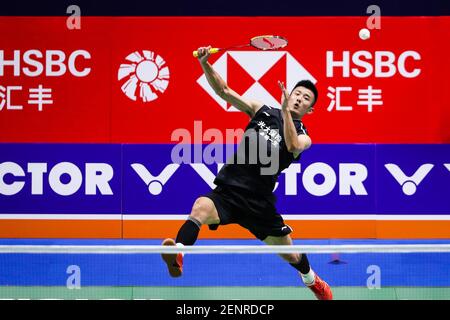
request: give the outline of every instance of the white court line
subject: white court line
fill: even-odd
[[[6,214],[2,213],[4,214],[0,214],[0,220],[7,220],[11,219],[18,220],[122,220],[122,214],[15,214]]]
[[[173,220],[184,220],[189,216],[186,214],[179,215],[171,214],[137,215],[119,214],[16,214],[4,214],[0,214],[0,220],[6,220],[10,219],[19,220],[122,220],[126,221],[147,220],[149,221],[156,220],[168,221]],[[450,215],[371,215],[357,214],[353,215],[337,214],[326,214],[318,215],[282,215],[283,219],[290,221],[297,220],[301,221],[314,220],[339,221],[355,221],[359,220],[374,221],[450,221]]]
[[[334,215],[326,214],[323,215],[282,215],[283,219],[288,220],[359,220],[379,221],[392,220],[405,220],[407,221],[412,220],[416,220],[420,221],[425,220],[434,220],[439,221],[446,220],[450,220],[450,215],[363,215],[357,214],[353,215],[337,214]],[[123,215],[123,220],[185,220],[187,217],[187,215]]]

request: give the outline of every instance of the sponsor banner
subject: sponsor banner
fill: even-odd
[[[449,188],[450,182],[450,145],[376,145],[378,166],[376,171],[377,183],[377,212],[381,214],[404,214],[425,213],[450,214]]]
[[[121,213],[121,145],[106,144],[104,145],[94,144],[0,144],[0,213],[5,214],[10,214],[15,217],[19,214],[37,213],[51,219],[51,214],[68,214],[68,218],[76,220],[80,218],[85,214],[105,214],[112,215]]]
[[[81,29],[68,29],[66,17],[2,17],[0,21],[0,122],[2,142],[19,142],[172,143],[171,134],[180,127],[192,130],[194,120],[203,120],[205,129],[214,128],[224,133],[229,128],[244,128],[248,120],[247,116],[226,103],[212,92],[192,51],[202,44],[223,47],[248,43],[251,37],[262,34],[279,34],[289,39],[289,45],[281,51],[265,52],[245,48],[223,51],[211,56],[210,62],[231,88],[246,98],[259,100],[274,107],[279,107],[280,92],[276,80],[284,81],[290,90],[299,79],[308,78],[316,83],[320,92],[314,115],[304,118],[314,143],[449,143],[450,109],[446,107],[450,97],[448,75],[450,71],[448,62],[450,17],[436,17],[382,17],[381,30],[372,30],[370,40],[361,40],[357,34],[366,22],[365,17],[82,17]]]
[[[173,163],[171,157],[172,145],[155,145],[123,145],[123,206],[124,214],[189,214],[194,201],[198,197],[211,191],[214,186],[213,181],[217,172],[218,164],[207,166],[201,162],[195,163]],[[202,151],[202,145],[188,145],[188,149],[195,148]]]
[[[52,144],[0,144],[0,211],[1,215],[14,214],[73,214],[91,214],[158,215],[160,220],[189,213],[196,198],[209,192],[214,188],[213,180],[221,163],[212,163],[206,159],[206,149],[212,145],[187,145],[185,151],[192,153],[187,162],[174,161],[172,145],[113,144],[109,145],[79,144],[70,145]],[[436,215],[450,215],[450,203],[447,198],[448,184],[450,180],[450,145],[377,145],[373,144],[327,145],[317,144],[303,154],[300,163],[294,163],[281,174],[275,192],[278,199],[277,207],[280,213],[286,216],[307,215],[342,216],[369,219],[377,215],[390,216],[430,215],[430,219],[436,220]],[[226,159],[227,154],[225,145],[222,153]]]
[[[373,145],[318,145],[303,154],[301,163],[294,163],[280,175],[275,191],[278,201],[278,208],[282,214],[312,213],[375,214],[375,178],[368,174],[375,171],[375,149]],[[222,163],[207,165],[203,162],[179,163],[171,163],[172,145],[124,145],[124,214],[166,213],[171,214],[190,213],[193,202],[198,197],[210,192],[215,185],[213,181]],[[192,161],[195,156],[199,160],[206,160],[206,146],[202,152],[201,145],[193,145],[184,150],[190,150]],[[226,157],[226,147],[221,148],[224,160]]]
[[[294,163],[280,175],[275,191],[278,201],[278,209],[282,215],[309,214],[335,214],[339,215],[384,214],[402,215],[417,214],[450,214],[450,206],[446,196],[450,177],[450,152],[449,145],[378,145],[362,144],[360,145],[316,145],[304,153],[300,163]],[[175,214],[186,214],[190,212],[193,202],[196,198],[209,192],[214,186],[213,181],[221,164],[187,163],[170,163],[170,156],[173,145],[124,145],[124,214]],[[195,149],[201,146],[189,146],[192,155],[196,154]],[[142,155],[149,155],[144,161]]]
[[[144,2],[137,0],[128,0],[125,6],[121,3],[111,3],[107,6],[101,5],[94,5],[88,0],[78,0],[75,5],[57,6],[54,1],[48,1],[41,3],[35,3],[23,1],[19,1],[3,4],[1,12],[3,16],[59,16],[67,14],[69,24],[74,28],[80,23],[77,19],[79,15],[86,16],[134,16],[138,17],[143,15],[164,16],[249,16],[254,18],[264,16],[292,16],[295,12],[295,16],[358,16],[365,15],[369,20],[377,17],[374,13],[380,11],[383,16],[450,16],[450,7],[441,0],[435,0],[427,1],[426,7],[420,2],[412,2],[406,6],[401,6],[388,0],[378,0],[376,5],[355,2],[351,5],[344,6],[340,3],[332,0],[324,0],[304,3],[288,2],[282,6],[270,6],[264,2],[231,0],[227,2],[227,7],[221,6],[205,6],[204,4],[190,1],[176,0],[169,2]]]

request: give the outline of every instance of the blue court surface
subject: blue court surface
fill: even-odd
[[[191,298],[193,288],[212,288],[216,291],[250,289],[256,292],[270,288],[294,288],[303,286],[295,269],[274,254],[186,254],[184,260],[184,272],[182,277],[174,279],[168,276],[167,270],[159,254],[0,254],[0,298],[17,297],[17,289],[22,292],[19,296],[23,298],[23,291],[35,287],[44,292],[46,288],[66,288],[71,272],[70,265],[79,268],[80,284],[83,288],[156,288],[173,292],[164,298],[176,298],[174,294],[188,288]],[[436,289],[440,290],[437,295],[435,291],[431,296],[450,300],[450,253],[343,253],[338,255],[326,254],[309,254],[308,258],[314,270],[334,288],[345,288],[346,298],[353,298],[348,293],[354,288],[365,289],[369,286],[377,286],[383,288],[406,288],[431,290]],[[95,240],[1,239],[0,245],[160,245],[161,240]],[[317,240],[295,240],[295,245],[388,244],[439,244],[450,243],[449,240]],[[199,240],[195,245],[265,245],[257,240]],[[374,280],[374,271],[378,272],[378,280]],[[31,296],[40,298],[39,294]]]

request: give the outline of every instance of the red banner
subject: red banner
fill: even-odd
[[[358,37],[359,30],[365,27],[366,17],[262,17],[258,18],[244,17],[81,17],[81,30],[70,30],[66,25],[66,17],[1,17],[0,22],[0,114],[1,142],[113,142],[170,143],[172,132],[178,128],[186,128],[192,132],[194,121],[201,120],[203,129],[216,128],[224,132],[228,128],[243,128],[248,120],[247,115],[237,112],[213,95],[192,52],[200,45],[224,47],[248,43],[251,37],[264,34],[279,34],[289,39],[289,45],[280,51],[264,52],[248,48],[219,52],[211,57],[210,62],[234,90],[243,95],[277,107],[280,95],[277,80],[285,81],[290,89],[299,79],[308,78],[316,82],[320,93],[314,114],[303,119],[315,143],[450,143],[449,79],[450,17],[382,17],[381,29],[372,31],[369,39],[363,40]]]

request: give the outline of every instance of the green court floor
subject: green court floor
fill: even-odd
[[[79,289],[69,289],[65,287],[37,286],[2,286],[0,290],[0,299],[92,299],[96,300],[103,299],[122,299],[126,300],[139,299],[189,300],[231,300],[235,299],[246,300],[315,300],[313,295],[306,287],[178,287],[83,287]],[[376,289],[371,289],[359,287],[333,287],[333,296],[337,300],[450,300],[450,287],[387,287]]]

